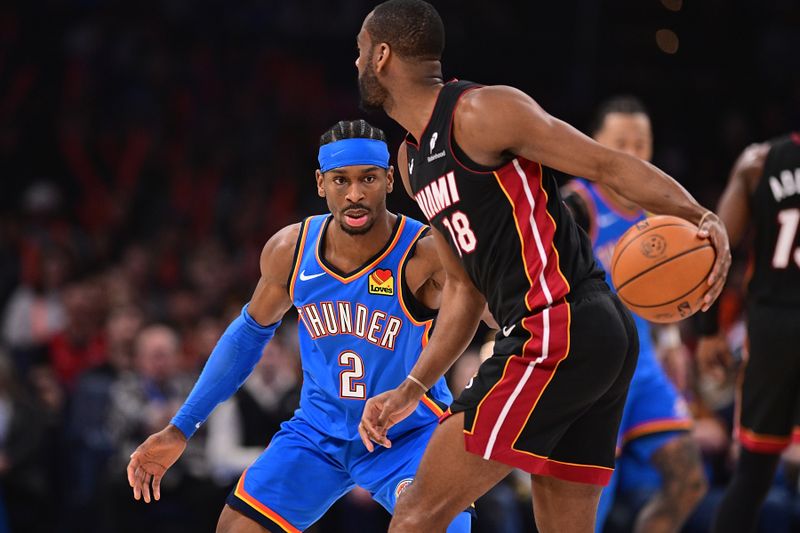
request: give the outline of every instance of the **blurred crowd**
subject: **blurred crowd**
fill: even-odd
[[[163,481],[162,501],[149,507],[132,499],[123,471],[131,451],[148,435],[164,426],[187,394],[222,331],[247,300],[257,280],[260,249],[274,230],[325,208],[312,189],[317,137],[337,120],[357,117],[355,89],[355,33],[372,2],[245,2],[236,11],[220,1],[201,9],[188,0],[142,3],[43,0],[0,6],[0,532],[211,532],[231,485],[296,408],[302,379],[294,324],[288,319],[244,388],[213,414]],[[763,109],[723,110],[716,143],[701,151],[696,140],[714,135],[704,126],[683,135],[673,124],[690,111],[653,108],[654,122],[665,126],[659,164],[696,180],[685,185],[712,206],[734,154],[747,142],[783,132],[800,110],[800,69],[765,81],[780,88]],[[696,373],[692,324],[683,324],[681,347],[664,354],[662,364],[691,404],[696,421],[694,433],[703,450],[711,489],[685,530],[705,532],[736,452],[730,437],[736,373],[703,378]],[[576,76],[565,92],[519,79],[519,69],[503,68],[490,57],[479,63],[451,52],[450,68],[488,70],[486,81],[513,83],[541,96],[554,111],[591,108],[601,88],[611,93],[623,83]],[[478,532],[508,533],[534,530],[526,484],[512,475],[478,502]],[[799,450],[791,448],[764,510],[763,532],[800,530],[797,498]],[[334,507],[315,529],[320,532],[385,530],[389,517],[358,489]],[[456,42],[473,32],[470,19],[500,28],[504,24],[484,2],[463,4],[476,17],[456,16],[463,3],[443,2],[443,15]],[[632,517],[659,481],[625,485],[605,531],[627,531]],[[726,333],[740,360],[746,357],[739,293],[727,292],[722,306]],[[782,30],[792,16],[765,27],[758,57],[768,57],[799,38]],[[479,342],[457,362],[448,377],[456,394],[480,364]],[[727,79],[703,78],[699,91],[722,91]],[[647,93],[658,82],[631,76],[626,83]],[[400,196],[389,205],[419,217],[417,209]],[[774,13],[797,14],[777,0],[769,3]],[[567,69],[575,57],[568,54],[560,60]],[[586,52],[578,40],[573,54]]]

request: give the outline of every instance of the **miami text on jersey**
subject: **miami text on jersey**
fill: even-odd
[[[431,220],[439,213],[445,209],[458,202],[460,198],[456,185],[454,172],[451,171],[426,185],[414,198],[427,218]]]

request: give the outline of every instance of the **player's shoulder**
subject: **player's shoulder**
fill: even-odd
[[[528,139],[529,135],[521,133],[550,123],[550,118],[530,96],[515,87],[500,85],[480,87],[463,94],[454,112],[454,125],[457,138],[461,139],[461,148],[478,156],[483,152],[489,152],[492,156],[486,159],[497,159],[497,154],[512,150],[516,146]]]
[[[763,166],[765,160],[772,148],[776,145],[776,141],[766,141],[768,142],[753,143],[746,147],[742,152],[740,157],[740,161],[743,166]]]
[[[765,167],[767,157],[773,147],[773,142],[764,142],[751,144],[743,150],[734,165],[734,169],[732,175],[732,179],[739,180],[744,180],[747,184],[748,189],[752,192],[755,188]]]
[[[414,254],[416,256],[428,256],[437,254],[433,237],[430,227],[425,225],[422,234],[417,238]]]
[[[440,261],[433,235],[430,227],[423,224],[421,226],[421,232],[414,245],[413,253],[411,259],[416,260],[411,263],[417,264],[421,263],[427,265],[427,270],[438,270],[440,267]]]
[[[291,268],[295,250],[304,222],[301,222],[289,225],[276,232],[273,236],[268,239],[262,250],[260,260],[262,273],[267,271],[288,272]]]
[[[299,222],[284,227],[278,231],[270,238],[268,240],[264,246],[264,251],[284,252],[286,251],[293,250],[296,245],[302,227],[305,222]]]
[[[467,91],[460,99],[458,104],[457,113],[462,117],[472,117],[473,115],[477,118],[482,117],[487,110],[498,111],[513,107],[516,104],[531,100],[531,97],[519,89],[510,86],[502,85],[488,85],[486,86],[478,86],[473,89]]]

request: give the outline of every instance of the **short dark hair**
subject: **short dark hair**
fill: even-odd
[[[374,43],[386,42],[396,54],[402,57],[425,60],[437,60],[441,59],[445,43],[444,25],[441,18],[435,8],[430,4],[422,0],[389,0],[378,5],[374,10],[366,28]]]
[[[593,120],[590,125],[590,134],[594,135],[602,128],[607,115],[612,113],[635,114],[641,113],[649,117],[649,113],[641,100],[631,95],[619,95],[608,99],[599,106]]]
[[[384,133],[381,129],[374,127],[364,120],[362,119],[351,121],[340,121],[327,131],[320,137],[320,146],[345,139],[361,138],[378,140],[386,142],[386,137]]]

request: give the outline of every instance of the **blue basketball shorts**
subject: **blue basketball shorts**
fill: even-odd
[[[320,519],[333,503],[356,486],[360,486],[372,494],[373,498],[391,513],[399,495],[413,480],[426,445],[437,425],[436,421],[394,437],[391,448],[376,447],[373,453],[368,452],[361,441],[346,441],[332,438],[296,416],[282,425],[268,447],[243,474],[226,501],[228,505],[274,532],[295,532],[304,530]],[[471,519],[470,513],[465,511],[456,518],[447,530],[451,533],[465,533],[470,531]]]

